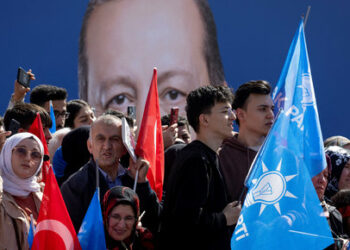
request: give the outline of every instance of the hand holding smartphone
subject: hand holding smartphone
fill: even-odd
[[[135,120],[136,120],[136,106],[128,106],[127,109],[127,115],[131,118]]]
[[[171,107],[170,120],[170,126],[178,122],[178,116],[179,108],[177,107],[173,107],[172,109]]]
[[[17,76],[17,82],[21,84],[23,86],[27,88],[29,88],[30,85],[31,75],[26,72],[23,68],[19,67],[18,69]]]

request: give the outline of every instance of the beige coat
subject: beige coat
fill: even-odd
[[[29,249],[28,243],[27,239],[30,225],[26,218],[24,210],[18,206],[11,194],[7,193],[6,191],[2,191],[2,185],[0,185],[0,250],[6,249],[10,250],[17,249]],[[38,212],[42,198],[42,192],[33,193],[33,195],[36,206]],[[16,226],[18,233],[20,245],[19,247],[17,243],[15,227]],[[15,226],[14,222],[15,220]]]

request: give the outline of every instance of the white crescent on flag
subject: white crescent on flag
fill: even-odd
[[[71,233],[67,227],[61,222],[57,220],[48,219],[40,222],[38,224],[36,228],[35,234],[39,233],[41,231],[51,231],[57,233],[61,238],[64,243],[65,247],[66,250],[73,250],[74,248],[74,242],[73,237]]]

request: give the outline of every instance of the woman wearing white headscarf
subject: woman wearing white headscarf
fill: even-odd
[[[29,247],[27,239],[30,225],[31,214],[35,224],[38,216],[40,204],[42,199],[42,194],[40,186],[37,181],[37,175],[40,171],[43,160],[44,151],[43,146],[39,138],[30,133],[18,133],[7,139],[0,154],[0,171],[2,179],[2,186],[0,181],[0,249],[28,249]]]

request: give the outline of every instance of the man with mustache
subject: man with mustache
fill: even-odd
[[[136,191],[140,199],[141,211],[146,210],[145,215],[142,220],[143,225],[153,231],[156,226],[159,206],[156,194],[150,187],[146,177],[149,165],[149,163],[140,157],[135,164],[132,160],[129,163],[129,169],[125,169],[120,163],[120,159],[127,152],[122,141],[122,121],[117,117],[110,115],[102,115],[95,120],[91,125],[90,136],[87,142],[88,151],[93,155],[89,162],[83,166],[80,170],[71,176],[61,187],[61,192],[76,231],[78,232],[88,207],[96,189],[96,180],[97,168],[99,173],[100,201],[102,202],[105,193],[111,188],[117,186],[125,186],[133,188],[136,170],[139,170],[138,181]]]

